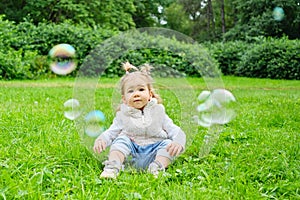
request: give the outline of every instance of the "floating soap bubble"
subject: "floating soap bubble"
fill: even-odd
[[[199,125],[206,128],[210,128],[207,133],[204,137],[203,144],[200,150],[199,156],[202,157],[206,156],[211,150],[219,139],[219,135],[222,130],[222,125],[229,123],[235,116],[236,99],[233,94],[229,91],[224,89],[215,89],[212,91],[202,91],[198,97],[198,100],[202,102],[196,108],[199,113],[199,115],[194,116],[194,119],[197,123]]]
[[[81,115],[80,104],[78,100],[76,99],[71,99],[67,100],[64,104],[65,112],[64,110],[64,115],[67,119],[74,120],[80,116]]]
[[[96,110],[87,114],[87,115],[85,118],[85,131],[86,135],[90,136],[91,137],[97,137],[105,130],[104,125],[105,120],[105,116],[101,111],[97,110]]]
[[[273,18],[277,21],[282,21],[285,15],[283,8],[279,7],[275,7],[273,11]]]
[[[50,68],[53,72],[59,75],[66,75],[70,73],[75,69],[77,65],[75,61],[75,51],[74,47],[68,44],[59,44],[55,46],[49,51],[49,55],[51,59]]]
[[[154,86],[155,90],[163,99],[163,103],[168,114],[176,125],[180,126],[187,136],[187,148],[192,144],[194,137],[199,131],[199,125],[193,121],[193,117],[199,115],[197,109],[197,95],[195,91],[195,87],[206,87],[208,91],[212,91],[217,88],[224,88],[223,82],[221,78],[221,73],[217,66],[214,59],[211,58],[207,50],[188,36],[172,30],[160,28],[143,28],[124,32],[114,36],[102,42],[88,55],[78,71],[74,87],[73,98],[78,99],[80,102],[85,116],[98,105],[107,106],[101,110],[108,114],[106,120],[111,124],[116,113],[118,107],[122,101],[118,82],[111,84],[107,84],[101,76],[106,73],[112,71],[116,72],[115,76],[125,74],[124,70],[121,69],[121,63],[128,61],[139,68],[146,63],[133,63],[128,58],[129,52],[134,52],[137,57],[144,56],[138,53],[144,50],[155,49],[157,53],[158,51],[167,52],[176,56],[183,57],[187,61],[186,66],[191,74],[200,76],[197,86],[191,85],[185,77],[188,75],[174,67],[152,60],[147,62],[154,67],[151,73],[154,80]],[[83,144],[99,161],[107,158],[93,152],[93,147],[95,139],[87,135],[86,130],[86,119],[81,117],[75,120],[76,127],[82,139]],[[111,63],[118,64],[120,68],[116,70],[111,68]],[[211,125],[208,130],[212,129]]]
[[[197,111],[200,113],[200,117],[196,116],[197,117],[194,117],[199,125],[205,127],[209,127],[215,124],[218,124],[223,125],[229,123],[234,117],[235,116],[234,103],[236,100],[232,93],[227,90],[223,89],[216,89],[211,92],[209,91],[202,91],[198,97],[198,99],[203,102],[197,107]]]

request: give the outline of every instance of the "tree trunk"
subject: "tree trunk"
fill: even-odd
[[[210,20],[211,16],[210,11],[210,7],[208,3],[207,12],[207,32],[210,32],[210,24],[211,18]]]
[[[207,0],[207,4],[208,8],[207,6],[208,10],[207,8],[208,26],[208,32],[211,33],[212,33],[213,38],[215,35],[215,24],[213,11],[212,2],[211,0]],[[210,28],[210,22],[212,26],[211,27],[211,31]]]
[[[224,1],[225,0],[220,0],[221,8],[221,16],[222,30],[223,35],[226,31],[225,15]]]

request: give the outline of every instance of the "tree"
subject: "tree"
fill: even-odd
[[[220,0],[221,7],[220,5],[221,13],[222,30],[222,33],[225,34],[226,30],[225,14],[225,11],[224,0]]]
[[[236,10],[238,14],[238,19],[237,23],[234,28],[229,31],[225,36],[226,39],[250,39],[257,36],[262,36],[281,37],[285,35],[291,39],[300,38],[300,4],[298,0],[276,0],[272,1],[270,0],[266,1],[256,0],[235,0],[234,5],[236,6]],[[284,13],[284,17],[280,20],[276,20],[273,16],[273,12],[275,7],[279,7],[283,9]]]
[[[23,9],[26,3],[26,0],[13,0],[15,1],[9,0],[1,0],[0,7],[0,13],[5,15],[6,19],[17,22],[22,21],[22,20],[26,15],[25,11]]]
[[[215,35],[215,21],[214,12],[212,4],[212,1],[211,0],[207,0],[207,7],[206,5],[207,9],[206,7],[207,11],[207,20],[208,28],[208,32],[214,39]],[[211,23],[211,27],[210,25]]]
[[[165,9],[165,13],[167,24],[166,23],[165,27],[183,33],[187,35],[191,35],[192,31],[192,21],[190,20],[188,14],[187,16],[184,10],[183,11],[183,6],[177,3],[174,3],[169,6],[169,7]]]
[[[166,19],[165,18],[165,9],[171,5],[176,0],[134,0],[134,5],[136,9],[136,10],[133,14],[133,19],[135,23],[137,28],[146,27],[157,26],[161,26],[161,22]]]
[[[18,0],[18,3],[14,2],[13,4],[11,0],[2,0],[4,1],[1,6],[0,11],[5,14],[7,19],[12,20],[18,23],[22,22],[25,18],[35,24],[42,22],[47,22],[60,23],[66,21],[70,21],[74,23],[83,23],[91,26],[98,25],[114,29],[127,30],[136,26],[131,15],[135,12],[135,7],[133,3],[134,0],[116,0],[112,1],[108,0],[37,0]]]

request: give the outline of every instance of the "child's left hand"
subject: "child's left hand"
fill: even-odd
[[[183,149],[183,148],[179,143],[174,142],[170,143],[169,145],[167,145],[166,149],[171,156],[178,156],[181,152]]]

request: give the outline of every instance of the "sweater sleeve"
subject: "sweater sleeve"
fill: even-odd
[[[101,140],[105,141],[107,146],[110,146],[115,138],[119,135],[122,130],[121,121],[117,118],[119,117],[115,117],[113,121],[113,122],[109,128],[100,135],[98,137],[96,140]]]
[[[167,133],[169,138],[175,142],[176,142],[182,145],[183,149],[185,149],[186,140],[186,136],[182,129],[178,126],[173,123],[172,118],[171,120],[167,114],[165,114],[164,122],[163,124],[163,128]]]

